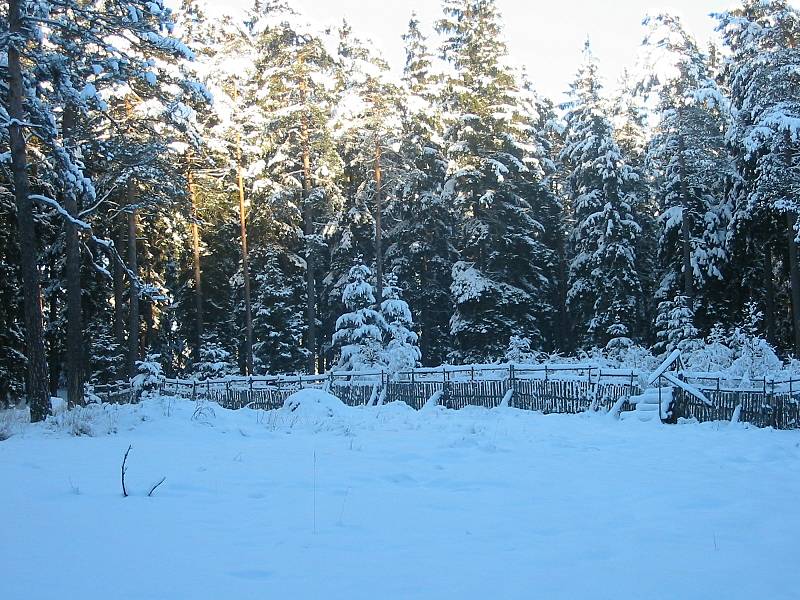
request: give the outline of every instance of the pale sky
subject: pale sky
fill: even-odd
[[[646,13],[666,9],[681,15],[686,26],[702,45],[714,37],[715,21],[708,14],[737,5],[735,0],[643,0],[496,0],[502,15],[512,63],[525,66],[538,91],[560,102],[579,65],[584,41],[589,36],[607,86],[612,89],[624,68],[633,66],[644,32],[641,22]],[[440,0],[289,0],[289,4],[314,24],[335,24],[345,16],[359,37],[371,39],[394,69],[401,69],[405,59],[401,37],[405,31],[412,11],[416,11],[426,34],[433,40],[433,22],[441,16]],[[211,0],[225,6],[248,5],[251,0]],[[800,6],[800,0],[792,2]]]

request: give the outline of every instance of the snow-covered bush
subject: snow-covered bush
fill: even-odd
[[[747,303],[745,316],[741,325],[735,328],[730,336],[730,344],[736,356],[729,370],[731,375],[745,377],[749,376],[762,377],[781,369],[783,364],[770,344],[759,335],[758,325],[763,316],[755,303]]]
[[[356,264],[349,271],[349,281],[343,292],[343,301],[349,312],[342,315],[336,320],[336,331],[333,336],[333,345],[340,349],[339,369],[353,371],[366,370],[383,365],[383,334],[388,328],[381,313],[374,309],[375,299],[372,286],[368,280],[371,275],[370,269],[362,264]]]
[[[26,423],[30,421],[29,411],[15,408],[0,410],[0,441],[4,441],[13,435]]]
[[[118,406],[109,404],[89,404],[82,407],[77,407],[59,412],[47,419],[46,424],[51,430],[77,436],[89,436],[93,437],[118,433]]]
[[[383,360],[390,374],[411,369],[418,365],[422,355],[418,345],[418,335],[412,330],[413,324],[412,315],[408,305],[401,297],[401,292],[397,284],[394,274],[387,276],[383,294],[384,298],[381,304],[381,314],[386,324],[388,337]]]
[[[194,366],[192,374],[194,378],[201,380],[222,378],[226,376],[239,374],[239,368],[232,359],[232,355],[218,341],[214,336],[204,337],[201,345],[199,361]]]
[[[148,354],[143,361],[137,361],[137,375],[132,378],[131,385],[138,395],[152,392],[158,389],[162,380],[162,367],[159,354]]]

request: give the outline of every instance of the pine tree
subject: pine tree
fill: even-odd
[[[445,362],[452,347],[449,340],[449,322],[453,309],[450,293],[452,267],[457,255],[453,242],[454,214],[443,194],[447,165],[441,137],[441,116],[436,104],[440,83],[439,78],[432,70],[432,59],[416,19],[412,17],[405,37],[407,58],[404,72],[405,96],[402,118],[402,139],[400,151],[403,172],[392,192],[387,208],[387,221],[395,224],[387,229],[386,267],[403,281],[415,322],[419,328],[423,363],[429,365],[438,365]]]
[[[567,190],[575,221],[571,239],[571,258],[568,283],[567,306],[574,319],[578,340],[598,346],[617,343],[614,339],[634,337],[639,334],[635,327],[642,321],[639,314],[642,290],[638,275],[636,256],[637,239],[641,230],[632,213],[633,198],[630,190],[639,178],[624,159],[614,139],[613,130],[600,95],[601,86],[597,74],[597,66],[587,42],[584,63],[571,87],[571,100],[566,106],[566,141],[561,156],[571,173],[567,181]]]
[[[654,349],[657,353],[668,354],[676,349],[687,354],[698,349],[700,344],[698,331],[693,323],[694,315],[688,298],[684,296],[677,296],[672,300],[662,301],[659,305],[655,324],[657,331],[657,337],[658,341]]]
[[[256,79],[262,106],[266,116],[264,159],[268,167],[259,186],[269,195],[271,204],[282,202],[288,207],[298,203],[302,208],[300,216],[287,209],[279,211],[284,215],[295,215],[287,225],[301,228],[303,248],[299,252],[305,259],[305,354],[309,373],[317,369],[319,303],[317,297],[319,270],[325,266],[320,224],[331,215],[330,204],[339,196],[335,179],[341,168],[328,124],[331,119],[336,97],[335,85],[338,74],[334,57],[327,50],[323,38],[326,34],[316,34],[293,22],[288,14],[283,21],[260,32],[256,42],[260,57],[256,64]]]
[[[437,24],[437,30],[443,35],[442,56],[456,71],[448,82],[444,97],[448,170],[443,197],[461,216],[457,234],[460,260],[453,265],[451,290],[456,306],[450,325],[455,347],[451,359],[466,362],[478,362],[502,356],[510,334],[522,334],[540,341],[542,324],[538,302],[547,295],[552,283],[543,274],[543,267],[552,261],[552,251],[538,240],[543,228],[531,213],[531,205],[544,190],[535,167],[538,162],[528,146],[528,121],[515,102],[519,89],[515,76],[504,64],[506,48],[502,40],[499,14],[492,0],[445,0],[444,16]]]
[[[663,272],[656,296],[666,299],[680,292],[693,302],[697,292],[702,293],[702,302],[696,303],[713,321],[715,308],[711,290],[713,283],[721,280],[727,258],[725,235],[729,215],[724,201],[724,184],[727,174],[727,158],[724,142],[726,100],[722,95],[710,73],[707,58],[699,49],[678,18],[667,14],[660,14],[647,20],[648,32],[645,42],[650,51],[652,64],[672,68],[660,81],[652,81],[647,87],[658,96],[658,124],[648,152],[648,160],[657,182],[661,230],[658,245],[658,253]]]
[[[239,369],[235,362],[232,355],[216,338],[213,334],[205,334],[202,341],[200,359],[194,366],[192,374],[197,380],[218,379],[231,375],[239,375]]]
[[[412,369],[417,366],[422,357],[418,344],[418,336],[413,330],[412,314],[407,303],[402,299],[401,290],[397,285],[396,275],[390,273],[387,277],[383,290],[383,300],[380,307],[382,316],[387,328],[386,337],[387,339],[383,362],[387,365],[387,369],[391,374]]]
[[[357,263],[350,270],[349,281],[344,290],[342,300],[348,311],[340,316],[336,322],[336,330],[332,339],[333,346],[339,350],[338,368],[342,370],[357,371],[383,366],[383,336],[387,328],[386,323],[381,313],[375,310],[375,299],[372,286],[369,282],[371,271],[367,266]]]
[[[729,236],[736,249],[737,264],[758,266],[747,278],[760,288],[764,281],[767,329],[775,332],[777,294],[773,282],[775,271],[773,257],[788,254],[788,288],[794,336],[792,346],[796,355],[800,352],[800,271],[797,246],[798,217],[797,192],[800,180],[797,167],[797,158],[800,147],[800,132],[795,124],[800,117],[800,86],[797,81],[800,64],[800,11],[785,0],[754,1],[745,0],[739,8],[718,15],[720,32],[729,52],[722,70],[730,93],[734,119],[728,136],[732,143],[735,171],[730,194],[733,213]],[[741,288],[734,279],[731,293]]]

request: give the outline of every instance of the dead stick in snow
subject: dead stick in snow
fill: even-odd
[[[126,451],[122,462],[121,473],[121,480],[123,495],[125,497],[129,497],[126,489],[125,480],[125,476],[127,468],[126,463],[129,453],[132,448],[130,444]]]
[[[162,484],[163,484],[166,479],[166,477],[162,477],[150,490],[146,496],[151,497],[155,490]]]

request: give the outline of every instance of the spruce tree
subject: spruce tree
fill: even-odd
[[[625,161],[614,139],[613,128],[608,118],[604,101],[600,96],[601,85],[597,73],[597,66],[587,41],[584,62],[571,88],[571,100],[566,106],[566,140],[561,157],[571,174],[567,180],[567,192],[575,223],[570,240],[571,245],[567,300],[567,307],[573,317],[577,339],[586,344],[604,346],[616,340],[639,336],[637,326],[640,322],[642,290],[638,275],[636,255],[637,239],[641,231],[632,212],[633,197],[631,191],[639,177]]]
[[[800,351],[800,272],[797,244],[799,207],[797,203],[797,191],[800,181],[797,166],[800,138],[797,122],[800,117],[800,44],[800,11],[785,0],[754,1],[745,0],[739,8],[717,15],[720,33],[729,52],[723,64],[723,74],[730,94],[734,117],[728,137],[732,146],[735,171],[729,196],[733,208],[729,238],[735,249],[737,264],[757,266],[751,273],[743,273],[754,287],[765,289],[766,330],[775,332],[778,292],[784,286],[790,298],[791,326],[785,329],[794,333],[793,340],[785,340],[797,355]],[[788,254],[788,279],[774,284],[773,279],[779,271],[772,260]],[[741,292],[738,279],[734,278],[731,293]]]
[[[658,188],[660,232],[658,247],[659,261],[662,268],[661,282],[656,294],[659,298],[670,298],[679,292],[688,297],[695,308],[710,316],[710,321],[719,309],[711,295],[713,283],[722,279],[727,256],[725,238],[728,214],[724,200],[724,185],[728,166],[724,142],[726,102],[710,73],[706,57],[699,49],[678,18],[667,14],[660,14],[647,20],[648,32],[645,43],[650,52],[652,65],[669,66],[667,73],[647,86],[658,97],[658,124],[648,152],[648,160]],[[697,293],[702,294],[702,301],[695,303]]]
[[[504,63],[507,50],[502,38],[499,12],[492,0],[446,0],[443,4],[444,16],[436,25],[443,37],[442,56],[455,71],[447,82],[444,98],[448,171],[443,197],[447,203],[453,205],[460,217],[457,234],[460,259],[453,266],[451,291],[456,306],[450,327],[455,347],[450,357],[455,361],[478,362],[502,356],[510,335],[519,333],[540,341],[542,324],[538,304],[547,294],[552,283],[542,274],[552,252],[538,240],[543,228],[531,213],[531,206],[542,187],[535,171],[529,166],[531,157],[527,141],[528,122],[513,99],[520,89],[515,76]]]
[[[340,370],[357,371],[384,366],[383,337],[387,329],[385,320],[379,311],[375,310],[375,299],[372,286],[369,282],[371,271],[366,265],[357,262],[350,270],[348,283],[344,288],[342,300],[347,311],[337,319],[335,332],[332,339],[333,347],[338,350],[339,358],[337,366]]]

